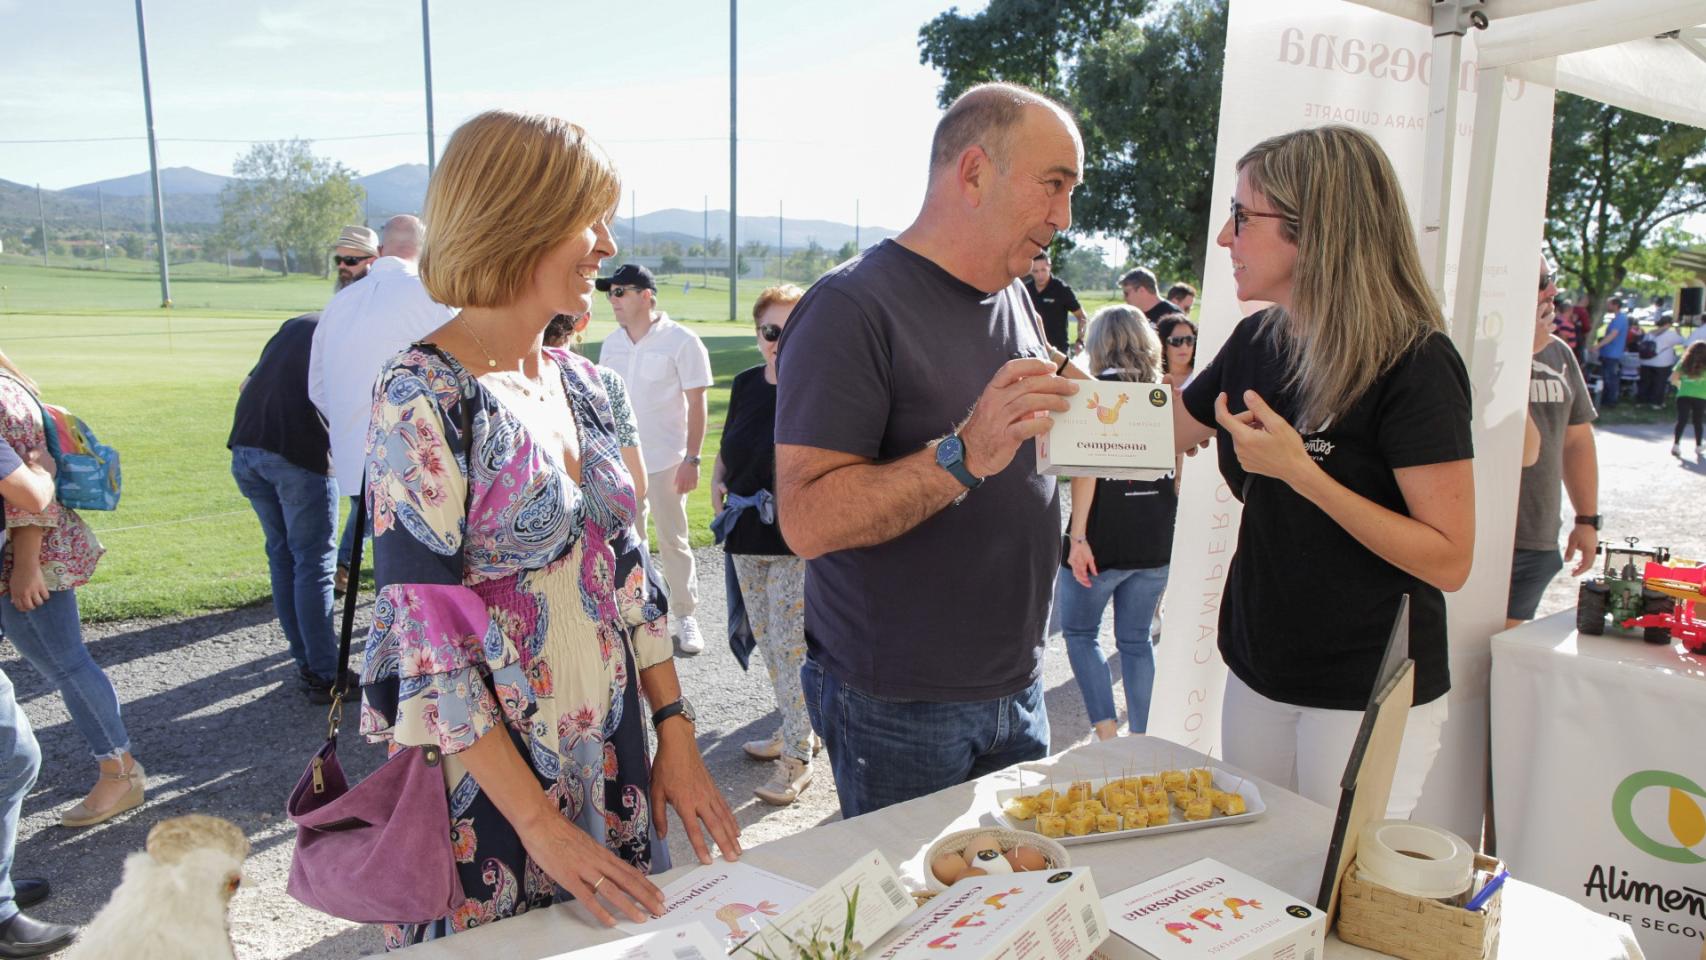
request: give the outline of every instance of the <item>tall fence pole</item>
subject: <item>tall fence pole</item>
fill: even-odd
[[[108,246],[105,220],[104,215],[104,199],[101,187],[97,184],[97,197],[99,216],[101,242],[103,258],[103,270],[110,269],[108,257]]]
[[[784,241],[784,228],[783,201],[779,199],[778,204],[778,234],[777,257],[779,259],[783,257]]]
[[[40,229],[41,257],[44,267],[49,266],[47,230],[42,188],[38,182],[37,186],[38,202],[38,214]]]
[[[170,289],[169,268],[154,118],[152,108],[150,75],[148,60],[143,0],[135,0],[139,48],[151,173],[151,179],[155,213],[155,228],[160,272],[162,307],[169,308],[172,304]]]
[[[729,321],[734,322],[737,317],[738,258],[737,189],[737,0],[729,0],[730,26],[729,37],[730,43],[729,86],[730,104],[729,131],[730,171],[729,247]]]
[[[855,243],[856,253],[862,250],[861,235],[861,215],[860,200],[856,198],[855,233]]]
[[[435,170],[436,162],[436,145],[434,129],[434,118],[432,80],[429,0],[421,0],[423,55],[425,82],[425,96],[429,179]]]

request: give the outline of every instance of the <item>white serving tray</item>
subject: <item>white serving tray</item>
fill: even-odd
[[[1156,835],[1247,822],[1257,819],[1265,813],[1266,808],[1255,782],[1212,766],[1215,788],[1243,795],[1246,806],[1246,813],[1231,816],[1216,814],[1206,820],[1188,821],[1183,819],[1183,811],[1169,803],[1170,820],[1167,824],[1080,836],[1068,835],[1054,839],[1064,847],[1103,841]],[[1032,795],[1048,788],[1046,784],[1037,784],[1027,791],[1016,788],[999,790],[996,795],[998,821],[1016,830],[1036,832],[1036,819],[1018,821],[1009,818],[1001,807],[1006,801],[1022,794]],[[1125,779],[1121,777],[1077,778],[1089,782],[1094,793],[1110,780]],[[1055,788],[1063,791],[1075,780],[1069,779],[1057,783]]]

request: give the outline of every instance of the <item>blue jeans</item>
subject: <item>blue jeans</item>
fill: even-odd
[[[1111,598],[1114,608],[1114,633],[1120,661],[1130,732],[1140,734],[1146,731],[1155,670],[1150,631],[1153,615],[1168,582],[1169,566],[1155,568],[1102,570],[1087,589],[1078,583],[1069,567],[1060,567],[1055,595],[1070,662],[1092,724],[1118,719],[1107,665],[1098,641],[1101,618]]]
[[[294,465],[276,453],[239,445],[232,450],[232,473],[240,491],[250,500],[263,528],[274,606],[297,667],[325,681],[338,677],[338,639],[333,627],[334,529],[338,499],[334,480]]]
[[[1601,401],[1600,409],[1611,408],[1617,403],[1621,390],[1621,373],[1622,357],[1607,358],[1602,355],[1600,359],[1602,383]]]
[[[800,672],[810,722],[827,747],[843,817],[849,818],[922,796],[1018,763],[1042,758],[1049,753],[1050,732],[1041,678],[1017,694],[990,700],[966,702],[901,701],[878,698],[842,684],[808,655]]]
[[[29,721],[17,704],[13,685],[4,672],[0,670],[0,923],[4,923],[20,911],[13,900],[15,892],[11,874],[18,826],[23,800],[36,781],[41,759],[40,750]]]
[[[17,609],[8,595],[0,596],[0,622],[8,639],[30,664],[61,692],[74,725],[87,743],[95,760],[116,759],[131,748],[115,689],[99,665],[94,662],[82,638],[75,590],[52,591],[44,604],[26,613]]]

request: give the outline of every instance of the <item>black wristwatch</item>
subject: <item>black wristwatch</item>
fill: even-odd
[[[1602,526],[1602,516],[1597,515],[1577,515],[1574,521],[1576,525],[1588,525],[1597,531],[1601,530]]]
[[[980,486],[985,480],[972,474],[965,464],[965,450],[963,440],[955,433],[935,443],[935,459],[937,464],[948,472],[965,487],[967,492]]]
[[[696,714],[688,698],[684,695],[675,701],[662,707],[652,714],[651,720],[655,728],[660,727],[661,723],[670,718],[679,715],[684,717],[690,725],[696,726]]]

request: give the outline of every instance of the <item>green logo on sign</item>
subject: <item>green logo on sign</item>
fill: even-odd
[[[1695,798],[1706,798],[1706,790],[1687,778],[1669,771],[1650,770],[1633,773],[1619,784],[1612,796],[1612,811],[1615,824],[1628,841],[1642,851],[1662,860],[1684,864],[1706,863],[1706,858],[1689,849],[1698,845],[1706,838],[1706,814]],[[1672,845],[1647,836],[1634,821],[1633,804],[1637,795],[1650,788],[1668,789],[1668,825],[1678,845]]]

